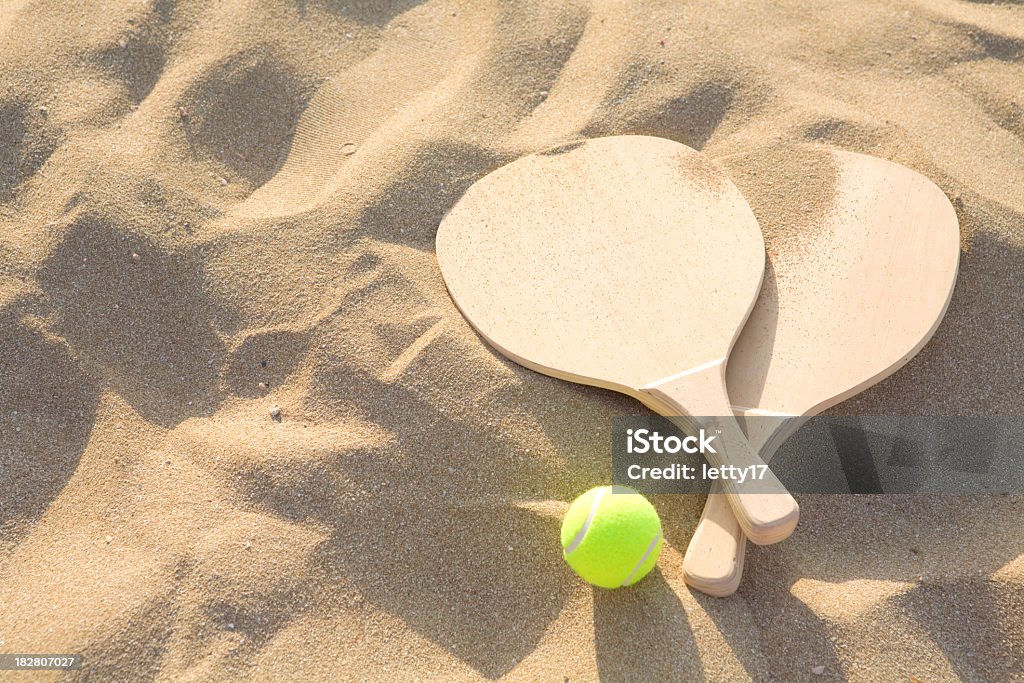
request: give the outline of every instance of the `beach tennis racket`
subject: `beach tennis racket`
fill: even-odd
[[[487,175],[472,186],[441,221],[436,238],[437,258],[449,293],[462,314],[485,340],[508,358],[543,374],[626,393],[670,416],[680,416],[687,427],[701,426],[720,433],[716,454],[704,454],[713,465],[749,468],[764,465],[733,418],[725,387],[726,358],[759,292],[764,268],[764,246],[759,226],[744,198],[725,174],[700,153],[674,141],[641,136],[621,136],[578,142],[518,160]],[[728,480],[722,490],[746,536],[759,544],[778,541],[792,533],[798,518],[798,505],[769,471],[759,482]]]
[[[934,334],[949,304],[958,271],[959,229],[955,211],[942,191],[922,175],[890,161],[843,151],[805,146],[727,158],[720,161],[750,203],[764,231],[769,266],[759,297],[728,359],[727,390],[752,446],[766,462],[803,421],[891,375],[917,353]],[[710,595],[725,596],[736,591],[742,575],[745,543],[743,530],[715,486],[684,557],[684,577],[690,585]]]

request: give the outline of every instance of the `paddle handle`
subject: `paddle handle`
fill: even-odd
[[[726,597],[736,592],[742,578],[746,545],[746,538],[719,483],[714,482],[699,521],[685,553],[683,561],[684,580],[689,585],[709,595],[717,597]]]
[[[648,385],[642,390],[673,414],[696,419],[697,426],[717,435],[714,453],[705,453],[706,458],[717,467],[734,467],[749,474],[744,481],[734,478],[722,480],[724,493],[742,530],[752,542],[760,544],[775,543],[788,537],[795,528],[799,517],[799,507],[797,503],[748,443],[734,417],[724,388],[724,360]],[[688,427],[694,420],[686,420],[682,424]]]
[[[688,585],[714,597],[726,597],[736,592],[742,579],[746,545],[746,538],[719,483],[714,482],[700,519],[691,538],[683,560],[684,579]],[[751,420],[741,420],[750,445],[768,464],[778,447],[804,420],[790,416],[775,415],[755,415]]]

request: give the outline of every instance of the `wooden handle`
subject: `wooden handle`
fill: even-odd
[[[713,485],[700,519],[689,544],[683,560],[684,579],[687,584],[707,594],[717,597],[725,597],[733,594],[738,588],[742,577],[746,543],[746,538],[719,483]]]
[[[683,560],[684,580],[691,586],[707,594],[718,597],[725,597],[734,594],[741,582],[744,565],[746,538],[734,515],[721,486],[715,483],[712,488]],[[751,447],[757,450],[762,459],[768,463],[780,444],[807,419],[781,415],[745,414],[751,419],[740,420]],[[742,409],[733,409],[740,415],[746,412]]]
[[[748,472],[756,472],[762,477],[756,480],[749,474],[743,483],[735,479],[723,479],[723,490],[742,530],[751,541],[760,544],[775,543],[788,537],[794,530],[799,517],[799,508],[797,503],[749,445],[734,418],[724,388],[724,361],[716,361],[644,387],[642,391],[648,394],[667,409],[680,416],[695,418],[700,427],[717,434],[716,453],[706,453],[707,460],[716,466],[735,467]],[[682,425],[692,424],[693,420],[683,420]]]

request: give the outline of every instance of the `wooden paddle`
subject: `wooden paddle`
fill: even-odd
[[[717,454],[705,454],[715,466],[749,467],[763,464],[734,421],[724,385],[725,361],[759,291],[765,262],[761,231],[745,200],[724,173],[697,151],[665,139],[625,135],[581,142],[517,160],[477,181],[442,220],[435,240],[439,265],[452,299],[472,326],[500,352],[519,363],[544,374],[629,394],[692,427],[696,417],[723,416],[701,422],[706,429],[721,429]],[[769,471],[767,478],[754,485],[728,480],[723,491],[747,537],[767,544],[789,536],[798,519],[798,505]]]
[[[956,213],[941,190],[920,174],[888,161],[853,153],[806,146],[727,158],[721,162],[748,199],[764,230],[769,266],[759,298],[728,360],[727,383],[729,396],[752,445],[766,462],[807,417],[817,414],[891,375],[913,357],[933,335],[949,304],[958,270],[959,231]],[[735,592],[742,576],[745,542],[743,532],[722,496],[711,494],[684,558],[684,577],[691,587],[721,597]]]

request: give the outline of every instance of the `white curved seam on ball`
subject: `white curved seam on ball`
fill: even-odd
[[[601,501],[607,489],[601,488],[596,495],[585,521],[570,544],[565,548],[565,554],[567,555],[573,552],[581,544],[595,517]]]
[[[650,556],[656,547],[661,537],[661,532],[660,528],[644,554],[632,571],[626,578],[620,586],[627,586],[633,578]]]

